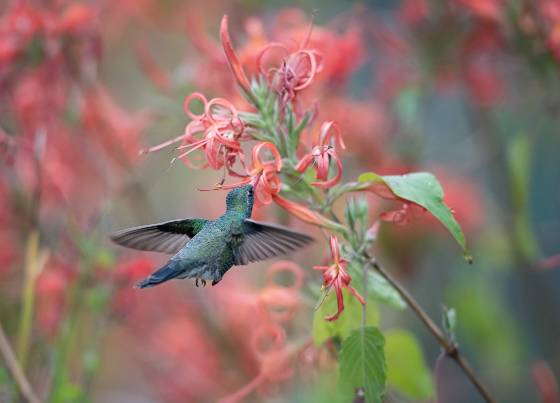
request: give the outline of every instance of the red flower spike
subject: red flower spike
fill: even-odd
[[[343,149],[345,149],[345,145],[342,139],[339,127],[332,121],[322,123],[319,139],[319,145],[313,147],[310,153],[306,154],[298,163],[294,169],[302,173],[313,163],[316,167],[316,178],[320,180],[311,184],[324,189],[333,187],[340,179],[342,175],[342,164],[338,156],[334,147],[330,144],[333,137],[335,142]],[[331,159],[337,164],[337,174],[332,178],[328,180],[329,169]]]
[[[220,31],[220,36],[222,44],[228,64],[236,80],[239,85],[248,96],[252,94],[249,81],[235,52],[228,31],[228,16],[224,15],[221,22]]]
[[[351,278],[346,269],[348,262],[340,256],[340,252],[338,240],[335,236],[330,236],[330,243],[331,255],[333,260],[333,264],[329,266],[315,266],[314,269],[323,271],[323,286],[329,290],[334,287],[336,295],[338,308],[336,313],[326,317],[325,320],[332,321],[337,320],[339,316],[344,310],[344,303],[342,289],[345,288],[360,301],[363,306],[365,301],[354,288],[350,286]]]

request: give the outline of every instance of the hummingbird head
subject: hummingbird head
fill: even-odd
[[[251,215],[254,202],[254,193],[252,185],[247,185],[245,186],[239,187],[232,190],[227,194],[226,201],[227,211],[231,211],[238,212],[242,214],[248,219]]]

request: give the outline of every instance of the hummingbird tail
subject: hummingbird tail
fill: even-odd
[[[136,288],[145,288],[152,287],[159,284],[177,277],[182,273],[175,269],[173,263],[169,261],[169,263],[156,271],[146,278],[137,283]]]

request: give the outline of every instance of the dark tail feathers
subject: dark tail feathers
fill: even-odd
[[[172,261],[167,264],[153,273],[148,277],[137,283],[136,288],[145,288],[152,287],[159,284],[177,277],[182,273],[175,269]]]

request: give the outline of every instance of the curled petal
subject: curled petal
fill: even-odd
[[[294,70],[295,70],[299,77],[298,83],[293,89],[296,91],[300,91],[304,89],[309,86],[312,82],[317,72],[317,64],[314,52],[307,50],[301,50],[296,53],[293,56],[295,60]],[[304,60],[308,60],[309,66],[303,66]]]
[[[302,173],[310,166],[313,161],[314,157],[311,153],[308,153],[299,161],[295,167],[295,170],[301,173]]]
[[[276,147],[273,143],[269,142],[261,142],[253,148],[252,156],[253,158],[253,164],[254,168],[259,170],[263,169],[265,164],[274,164],[275,168],[277,172],[281,171],[282,167],[282,160],[281,156]],[[260,152],[264,149],[268,149],[271,153],[273,157],[273,161],[266,162],[261,159]]]
[[[237,111],[235,107],[232,103],[225,99],[221,98],[214,98],[205,104],[205,112],[206,116],[211,123],[214,124],[219,121],[230,120],[230,121],[237,117]]]
[[[337,320],[341,313],[343,312],[344,308],[344,301],[342,291],[342,287],[339,280],[335,280],[333,286],[335,289],[336,296],[337,300],[337,310],[334,314],[325,317],[325,320],[329,321],[333,321]]]
[[[288,48],[284,44],[277,42],[273,42],[268,44],[261,50],[256,59],[256,63],[258,68],[259,73],[266,76],[272,71],[270,69],[266,70],[263,65],[263,61],[264,55],[272,49],[279,49],[283,51],[287,56],[289,53]],[[273,71],[278,69],[272,69]]]
[[[236,80],[239,85],[247,95],[252,94],[250,86],[249,81],[234,50],[228,30],[228,16],[224,15],[221,22],[220,31],[220,35],[222,44],[226,57],[229,66]]]
[[[363,297],[351,286],[347,285],[346,287],[352,295],[354,295],[359,301],[362,305],[365,305],[366,303]]]
[[[334,135],[336,141],[343,150],[346,148],[342,138],[342,134],[338,125],[333,121],[326,121],[321,125],[320,134],[320,145],[324,146],[328,145],[333,135]]]
[[[333,178],[319,182],[313,182],[312,185],[320,188],[327,189],[333,187],[340,179],[342,175],[342,164],[340,160],[336,155],[336,153],[332,152],[334,153],[330,153],[337,166],[337,172],[335,176]],[[317,175],[317,178],[319,178],[319,175]]]
[[[202,102],[203,106],[203,110],[207,110],[206,109],[208,102],[206,98],[203,94],[198,92],[194,92],[186,97],[183,103],[183,108],[186,115],[193,120],[202,120],[204,117],[204,112],[200,114],[197,114],[191,111],[191,102],[194,100],[198,100]]]

